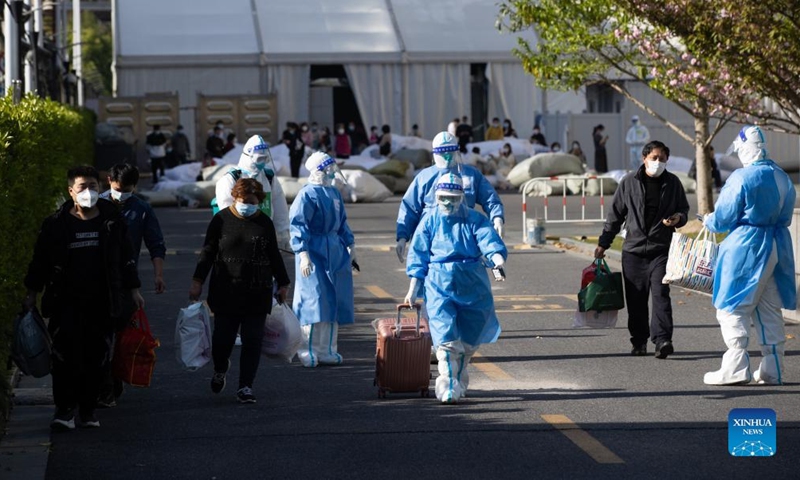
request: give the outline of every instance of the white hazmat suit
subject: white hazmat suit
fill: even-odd
[[[719,370],[705,374],[704,383],[711,385],[744,384],[754,380],[758,383],[782,385],[785,333],[781,307],[792,310],[796,308],[796,287],[793,250],[789,231],[796,195],[794,187],[788,175],[769,158],[763,134],[758,127],[748,126],[742,129],[733,145],[744,167],[733,172],[725,184],[715,205],[715,212],[704,217],[704,224],[713,232],[730,232],[720,246],[714,276],[713,304],[717,309],[717,318],[727,348]],[[754,327],[763,358],[751,376],[748,351],[751,323]]]
[[[631,119],[632,125],[626,136],[626,142],[629,146],[629,155],[630,169],[634,171],[638,170],[642,163],[642,149],[650,140],[650,134],[648,128],[640,124],[639,117],[635,115]]]
[[[275,227],[279,248],[286,250],[290,249],[289,242],[289,211],[286,199],[280,183],[275,176],[274,168],[269,151],[269,146],[260,135],[253,135],[246,143],[236,168],[240,172],[238,175],[226,174],[216,182],[216,200],[220,211],[234,204],[231,192],[238,178],[253,178],[260,182],[267,196],[260,206],[261,210],[271,218]]]

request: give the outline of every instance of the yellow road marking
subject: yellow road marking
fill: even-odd
[[[369,285],[364,287],[373,295],[378,298],[389,299],[395,298],[390,294],[377,285]]]
[[[585,452],[597,462],[605,464],[621,464],[625,462],[586,431],[577,426],[574,422],[564,415],[552,414],[554,415],[541,415],[541,418],[558,430],[571,441]]]
[[[376,246],[372,247],[369,247],[370,250],[374,252],[389,252],[395,249],[395,247],[387,246]]]
[[[507,373],[495,364],[489,361],[479,353],[476,353],[473,357],[472,364],[479,370],[493,380],[498,381],[512,380],[513,378]]]

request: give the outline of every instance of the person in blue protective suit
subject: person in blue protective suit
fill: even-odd
[[[740,132],[733,146],[744,167],[733,172],[726,182],[715,205],[715,212],[704,216],[704,224],[713,232],[731,232],[720,245],[714,276],[713,302],[723,338],[728,348],[723,356],[720,370],[704,374],[704,383],[712,385],[746,384],[752,380],[764,384],[782,384],[785,335],[781,307],[791,310],[796,308],[796,287],[793,248],[788,228],[791,223],[796,194],[791,178],[769,158],[763,133],[757,126],[746,126]],[[763,358],[751,376],[748,350],[750,323],[755,327]]]
[[[435,385],[436,397],[443,403],[456,403],[465,394],[469,384],[468,367],[471,358],[481,344],[496,342],[501,330],[494,308],[493,298],[485,265],[486,260],[496,269],[497,280],[505,279],[501,269],[507,257],[507,248],[486,217],[463,204],[464,192],[461,177],[450,173],[441,176],[435,187],[435,199],[438,208],[429,212],[423,219],[412,239],[407,262],[407,273],[411,279],[405,302],[409,304],[415,301],[424,282],[424,298],[430,315],[430,328],[438,362],[439,375]]]
[[[294,311],[301,323],[304,342],[297,355],[304,367],[315,367],[319,365],[338,365],[344,361],[338,351],[337,342],[339,325],[352,324],[354,320],[354,298],[351,265],[355,260],[354,236],[348,225],[343,201],[339,191],[331,185],[338,169],[333,158],[322,152],[315,152],[307,159],[305,166],[310,172],[308,184],[302,188],[293,202],[290,211],[291,248],[296,254],[295,263],[297,275],[293,301]]]
[[[396,224],[396,253],[401,264],[405,261],[407,243],[412,237],[425,212],[435,207],[434,187],[439,177],[447,173],[457,173],[463,181],[465,203],[471,209],[478,203],[488,215],[498,234],[502,239],[504,232],[504,210],[502,202],[495,190],[477,168],[461,163],[458,142],[456,137],[447,132],[438,133],[432,143],[434,165],[423,170],[416,176],[403,197],[400,206]]]

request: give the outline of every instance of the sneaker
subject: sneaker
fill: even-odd
[[[226,384],[226,376],[227,372],[230,368],[231,363],[228,359],[228,366],[225,372],[215,372],[212,377],[211,382],[211,389],[213,393],[219,393],[225,388]]]
[[[256,403],[256,398],[252,391],[251,387],[246,387],[240,388],[237,392],[237,396],[239,403],[246,404],[252,403]]]
[[[634,346],[632,350],[631,351],[631,355],[634,356],[646,356],[647,354],[647,346],[646,344],[638,346]]]
[[[88,412],[86,413],[82,413],[79,415],[80,419],[80,426],[84,428],[100,428],[100,422],[95,416],[93,412]]]
[[[57,409],[53,419],[50,424],[52,431],[71,431],[75,429],[74,412],[72,409]]]
[[[102,408],[112,408],[117,406],[116,399],[113,393],[107,394],[101,394],[101,395],[97,402],[97,407]]]
[[[674,348],[671,341],[665,341],[658,344],[655,351],[655,357],[659,359],[665,359],[674,352]]]

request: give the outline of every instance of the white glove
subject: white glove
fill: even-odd
[[[301,273],[303,277],[309,277],[314,268],[309,255],[307,251],[299,252],[300,262],[300,267]]]
[[[504,265],[505,261],[502,255],[498,253],[496,253],[492,255],[490,259],[494,265],[495,268],[501,267]]]
[[[410,281],[409,291],[404,299],[404,303],[410,305],[415,303],[418,293],[419,288],[421,284],[418,278],[412,277]]]
[[[396,250],[397,256],[400,263],[405,263],[406,252],[405,254],[407,240],[402,238],[397,241]]]
[[[493,220],[494,229],[500,237],[502,240],[504,237],[504,224],[503,219],[499,217],[495,217]]]
[[[350,255],[351,262],[356,262],[357,264],[356,255],[355,244],[351,244],[351,245],[347,247],[348,251]]]
[[[291,251],[290,237],[288,229],[284,231],[277,232],[277,240],[279,249],[284,250]]]

